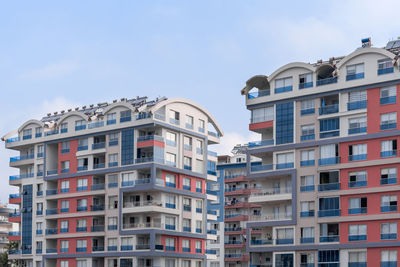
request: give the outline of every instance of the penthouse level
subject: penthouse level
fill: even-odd
[[[215,215],[207,213],[207,200],[215,200],[217,196],[207,193],[207,182],[216,181],[216,153],[209,150],[209,145],[217,144],[223,133],[213,117],[199,105],[188,100],[159,98],[151,102],[139,97],[135,99],[123,99],[110,104],[104,103],[48,115],[41,120],[29,120],[18,129],[3,137],[6,147],[19,153],[10,159],[10,166],[18,171],[9,181],[17,190],[16,194],[10,195],[10,202],[19,206],[10,216],[10,221],[18,223],[18,231],[10,233],[10,238],[18,244],[17,249],[10,251],[9,257],[26,266],[141,266],[205,266],[207,258],[216,256],[206,249],[207,231],[206,221],[215,220]]]
[[[247,179],[254,181],[260,191],[251,193],[248,202],[262,206],[260,219],[247,222],[246,252],[250,254],[250,266],[319,266],[396,266],[399,245],[397,231],[399,223],[397,200],[400,189],[397,177],[400,161],[398,156],[399,116],[400,73],[398,59],[400,40],[391,41],[385,48],[372,47],[368,39],[363,41],[363,46],[348,55],[312,64],[294,62],[279,68],[269,76],[261,75],[250,78],[241,92],[246,97],[246,106],[251,112],[249,129],[261,135],[259,141],[248,143],[247,158],[256,157],[262,161],[260,165],[246,163]]]

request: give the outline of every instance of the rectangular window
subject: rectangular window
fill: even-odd
[[[77,248],[85,248],[86,250],[87,246],[87,240],[77,240]]]
[[[359,63],[361,64],[350,65],[346,67],[347,77],[346,75],[346,80],[351,80],[360,79],[364,78],[364,63]]]
[[[196,180],[196,192],[201,193],[202,191],[202,182],[200,180]]]
[[[340,127],[339,118],[331,118],[333,119],[328,119],[320,120],[320,138],[327,138],[332,137],[339,136],[340,132],[339,133]]]
[[[188,157],[183,156],[185,157],[183,158],[184,164],[184,169],[191,170],[192,170],[192,159]]]
[[[320,160],[319,164],[322,165],[336,164],[339,163],[338,152],[338,145],[336,144],[329,144],[327,145],[321,145],[320,148]]]
[[[315,151],[313,150],[304,150],[306,151],[301,151],[301,163],[300,161],[301,166],[313,166],[315,162]]]
[[[274,120],[274,106],[270,107],[254,109],[251,110],[251,123],[255,123]]]
[[[393,129],[397,128],[397,114],[398,113],[395,112],[391,113],[381,114],[380,119],[380,129],[383,130]]]
[[[363,198],[350,198],[349,201],[349,214],[366,214],[367,212],[367,198],[365,197],[361,197]]]
[[[314,175],[310,175],[306,176],[301,176],[301,186],[300,191],[304,192],[309,191],[314,191]]]
[[[86,129],[86,121],[84,120],[78,120],[76,121],[75,122],[75,128],[76,132],[77,130],[81,130]]]
[[[293,168],[294,166],[294,154],[290,152],[291,153],[285,153],[277,154],[277,163],[276,167],[277,169],[286,168]]]
[[[301,115],[314,114],[315,110],[315,103],[314,99],[309,99],[311,100],[307,100],[301,101]]]
[[[113,113],[108,113],[107,116],[107,125],[116,124],[116,114],[115,112]]]
[[[60,267],[68,267],[68,263],[70,262],[63,260],[60,262]]]
[[[396,92],[397,90],[395,84],[394,86],[384,87],[383,86],[380,90],[380,103],[381,105],[390,104],[396,103]]]
[[[367,259],[367,253],[363,251],[361,252],[349,252],[348,255],[349,260],[349,264],[351,263],[355,266],[356,266],[360,263],[366,263]]]
[[[362,187],[367,185],[367,171],[358,171],[354,172],[349,172],[349,187]]]
[[[397,154],[397,140],[387,140],[381,142],[381,157],[387,157],[396,156]]]
[[[366,160],[367,158],[367,144],[359,144],[355,145],[349,145],[349,161]]]
[[[199,127],[198,128],[199,132],[204,132],[205,130],[205,121],[200,119],[199,120]]]
[[[301,126],[301,141],[312,140],[316,139],[315,138],[315,125],[311,124],[312,125],[305,125]]]
[[[387,265],[380,265],[383,266],[387,266],[391,267],[393,266],[397,266],[397,250],[385,250],[381,251],[381,264],[383,263],[384,264],[386,263]]]
[[[78,179],[77,187],[77,191],[86,191],[88,188],[88,179]]]
[[[287,77],[289,78],[276,79],[275,82],[275,94],[280,93],[291,91],[292,91],[292,77]]]
[[[186,115],[186,128],[191,129],[193,129],[194,119],[192,116]]]
[[[171,109],[169,113],[170,117],[170,123],[178,125],[180,124],[180,113],[176,111],[172,110]]]
[[[43,132],[43,128],[41,127],[36,127],[35,130],[35,136],[36,138],[41,137]]]
[[[191,182],[190,178],[183,178],[183,189],[186,190],[190,190],[191,188]]]
[[[167,151],[166,156],[166,164],[172,166],[176,167],[176,155],[171,153],[168,153]]]
[[[120,114],[120,122],[132,121],[131,120],[131,110],[124,110],[126,111],[121,111]]]
[[[32,129],[25,129],[27,130],[23,130],[23,140],[31,139],[32,137]]]
[[[397,196],[395,195],[389,195],[385,196],[382,196],[381,199],[381,212],[392,212],[397,211]]]
[[[76,263],[77,263],[76,267],[87,267],[87,261],[85,260],[77,260]]]
[[[165,239],[166,249],[168,251],[175,251],[175,239],[173,238],[167,238]]]
[[[364,225],[349,225],[349,241],[366,241],[367,239],[367,225],[363,224]]]
[[[165,176],[166,182],[166,186],[171,187],[175,187],[176,185],[176,176],[171,174],[166,174],[166,178]]]
[[[182,248],[183,252],[190,252],[190,240],[185,239],[183,240],[182,241]]]
[[[348,119],[349,127],[348,134],[366,133],[367,127],[367,117],[359,117],[355,118],[352,118]]]
[[[109,154],[109,166],[111,167],[118,166],[118,154],[116,153],[114,154]]]
[[[390,240],[397,239],[397,223],[382,223],[381,226],[381,240]]]
[[[393,73],[394,72],[393,63],[392,59],[388,58],[386,58],[384,59],[378,60],[378,67],[377,74],[380,75],[391,73]]]
[[[184,136],[184,149],[188,151],[191,151],[192,149],[192,138],[187,136]]]
[[[398,183],[397,182],[397,168],[384,168],[382,169],[381,170],[381,185],[394,184]]]
[[[299,89],[301,89],[308,88],[313,86],[313,73],[306,73],[308,74],[303,74],[299,75]]]
[[[284,228],[282,229],[276,229],[277,238],[276,243],[277,244],[293,244],[294,232],[293,228]]]
[[[202,228],[203,226],[202,221],[198,220],[196,222],[196,233],[202,233]]]
[[[176,146],[176,134],[171,132],[166,132],[166,144],[170,146]]]

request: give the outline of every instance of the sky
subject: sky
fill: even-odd
[[[400,1],[371,0],[355,1],[225,1],[212,0],[194,1],[3,1],[0,5],[0,113],[0,136],[10,132],[31,118],[39,119],[47,113],[117,99],[147,95],[151,98],[162,96],[187,98],[206,108],[215,118],[225,133],[222,144],[215,148],[220,154],[229,153],[233,145],[254,140],[258,137],[248,131],[249,113],[245,106],[245,98],[239,94],[247,79],[258,74],[268,75],[281,66],[294,61],[310,62],[348,54],[360,46],[360,39],[371,36],[374,47],[383,47],[387,42],[400,36],[400,21],[398,17]],[[6,204],[9,193],[15,193],[17,189],[8,186],[8,175],[17,174],[17,169],[9,167],[9,157],[18,154],[14,151],[5,151],[3,142],[0,147],[0,201]]]

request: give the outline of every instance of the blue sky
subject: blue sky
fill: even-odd
[[[400,35],[398,13],[400,1],[332,1],[328,4],[324,1],[213,1],[63,1],[13,1],[3,2],[0,7],[0,74],[1,108],[0,135],[4,134],[17,127],[30,118],[39,118],[49,112],[121,98],[147,95],[153,98],[159,96],[188,98],[202,105],[213,114],[226,133],[221,150],[226,153],[232,145],[255,137],[248,132],[249,113],[246,109],[240,91],[249,77],[258,74],[268,74],[280,66],[293,61],[313,62],[333,56],[340,56],[351,52],[359,46],[361,38],[371,36],[374,46],[384,46],[387,41]],[[8,176],[17,172],[8,167],[8,158],[15,153],[5,151],[2,145],[0,149],[0,167],[3,175],[0,183],[1,201],[6,203],[8,191]]]

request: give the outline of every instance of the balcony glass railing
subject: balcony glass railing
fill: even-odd
[[[339,106],[338,104],[334,104],[334,105],[323,106],[319,108],[319,115],[326,115],[336,113],[340,112],[339,111]]]
[[[302,109],[301,111],[301,115],[307,115],[314,114],[315,112],[315,108],[310,108],[306,109]]]
[[[301,211],[300,213],[300,217],[313,217],[315,216],[315,212],[314,210],[311,210],[307,211]]]
[[[101,190],[105,189],[105,184],[95,184],[91,185],[91,190],[93,191],[97,190]]]
[[[388,151],[384,151],[380,152],[380,155],[382,158],[389,157],[397,156],[397,150],[392,150]]]
[[[367,235],[349,235],[348,237],[348,241],[366,241],[367,239]]]
[[[356,101],[348,102],[347,105],[347,109],[348,111],[362,109],[367,108],[367,100],[359,100],[361,101]]]
[[[397,210],[397,204],[396,206],[394,205],[389,205],[385,206],[381,206],[381,212],[396,212]]]
[[[381,185],[384,185],[397,184],[397,177],[390,177],[386,178],[381,178]]]
[[[105,147],[105,142],[98,142],[100,143],[96,143],[92,144],[92,148],[93,150],[98,149],[106,148]]]
[[[46,215],[53,215],[58,214],[58,209],[56,208],[52,209],[47,209],[46,211]]]
[[[397,123],[395,122],[382,122],[380,125],[380,130],[385,130],[396,129],[397,127]]]
[[[359,154],[357,155],[349,155],[348,158],[349,161],[354,161],[367,160],[367,154]]]
[[[315,160],[301,160],[300,162],[300,166],[304,167],[305,166],[314,166],[315,164]]]
[[[336,183],[338,182],[334,183],[331,183],[319,184],[318,189],[319,187],[319,191],[327,191],[336,190],[340,190],[340,183]]]
[[[114,140],[110,140],[108,145],[111,146],[117,146],[118,144],[118,139]]]
[[[143,112],[145,113],[140,113],[136,115],[136,120],[138,120],[150,118],[152,117],[151,113]]]
[[[21,179],[30,178],[34,177],[34,173],[30,173],[26,174],[23,174],[11,176],[9,178],[10,181],[15,180]]]
[[[380,100],[380,105],[384,105],[397,103],[396,102],[396,96],[390,96],[386,97],[381,97]]]
[[[75,126],[75,131],[83,130],[86,129],[86,125],[79,125]]]
[[[107,120],[107,125],[111,125],[116,124],[116,119],[111,119]]]
[[[131,116],[123,116],[125,117],[120,117],[120,123],[131,121]]]
[[[313,82],[307,82],[303,83],[299,83],[299,89],[303,89],[313,87]]]
[[[271,245],[273,244],[273,240],[271,239],[254,239],[252,240],[251,241],[251,245]]]
[[[276,244],[279,245],[285,245],[292,244],[294,243],[294,239],[292,238],[279,238],[277,239],[276,240]]]
[[[340,157],[332,157],[330,158],[323,158],[319,159],[319,165],[323,166],[324,165],[331,165],[340,163]]]
[[[267,146],[274,145],[274,139],[267,139],[269,140],[265,140],[249,142],[248,145],[249,148],[263,146]]]
[[[293,86],[287,86],[283,87],[275,88],[274,93],[276,94],[281,93],[288,92],[293,90]]]
[[[322,79],[318,79],[316,83],[317,86],[321,86],[334,83],[337,83],[337,77],[330,77],[328,78]]]
[[[346,81],[349,81],[359,79],[363,79],[364,77],[364,72],[361,73],[349,74],[346,75]]]
[[[318,216],[321,217],[327,217],[340,216],[340,209],[332,209],[328,210],[319,210],[318,212]]]
[[[367,131],[367,127],[360,127],[358,128],[350,128],[348,129],[348,133],[349,135],[352,134],[366,133]]]
[[[301,141],[304,141],[315,140],[315,134],[309,134],[307,135],[303,135],[300,137]]]
[[[394,72],[394,67],[390,67],[386,68],[380,68],[377,70],[377,74],[380,75],[392,73]]]
[[[339,242],[339,236],[337,235],[330,235],[326,236],[320,236],[320,242]]]
[[[384,234],[381,234],[381,240],[396,240],[397,238],[397,233],[388,233]]]
[[[96,169],[105,168],[105,163],[100,163],[96,164],[93,164],[93,169]]]
[[[270,95],[270,91],[269,89],[267,90],[261,90],[257,92],[254,92],[248,93],[248,99],[258,98],[259,97],[266,96]]]
[[[34,154],[30,154],[28,155],[22,155],[14,157],[12,157],[10,158],[10,162],[14,162],[23,160],[32,159],[34,158]]]
[[[361,214],[366,214],[367,212],[367,207],[363,207],[359,208],[349,208],[348,213],[352,215]]]
[[[300,191],[302,192],[313,191],[315,190],[315,186],[313,185],[304,185],[300,186]]]
[[[351,188],[362,187],[363,187],[367,186],[367,182],[366,180],[362,180],[360,181],[350,181],[348,186]]]
[[[326,131],[320,131],[320,138],[326,138],[335,137],[340,135],[340,130],[338,129],[332,129],[334,130]]]
[[[314,243],[314,237],[302,237],[300,240],[300,242],[304,244],[305,243]]]
[[[98,122],[89,123],[88,125],[88,129],[98,128],[99,127],[103,127],[104,125],[104,121],[96,121]]]

